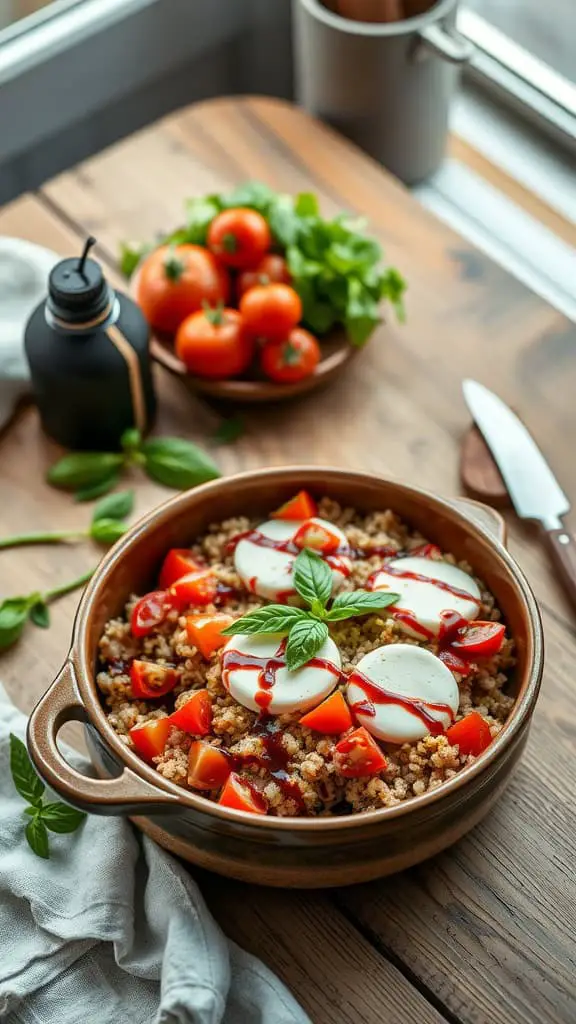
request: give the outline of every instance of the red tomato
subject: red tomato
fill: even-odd
[[[224,614],[207,615],[190,616],[185,620],[189,642],[197,647],[206,659],[214,652],[222,647],[227,640],[222,635],[222,630],[231,625],[234,620],[232,616]]]
[[[218,262],[212,253],[200,246],[186,244],[178,246],[163,246],[154,251],[146,258],[137,272],[135,287],[136,299],[149,323],[158,330],[173,333],[187,316],[201,309],[205,302],[211,305],[227,302],[230,292],[229,273]]]
[[[261,214],[248,208],[239,207],[224,211],[216,216],[210,225],[207,242],[209,248],[221,262],[231,267],[242,269],[256,267],[271,245],[271,236],[267,222]]]
[[[319,344],[312,334],[302,328],[295,328],[284,341],[270,341],[263,346],[261,354],[261,366],[264,373],[268,378],[280,383],[294,383],[309,376],[313,373],[321,358],[321,352]]]
[[[245,293],[240,300],[239,308],[246,328],[253,336],[274,340],[284,340],[302,318],[302,303],[298,294],[292,287],[279,283],[272,284],[255,286]]]
[[[302,490],[278,508],[276,511],[271,514],[271,518],[292,521],[299,521],[309,519],[318,515],[318,509],[316,503],[306,490]]]
[[[260,814],[266,814],[268,809],[267,800],[251,783],[232,772],[228,778],[220,796],[218,803],[224,806],[244,811]]]
[[[438,657],[453,673],[457,673],[466,678],[472,670],[472,666],[470,662],[466,661],[458,654],[453,651],[450,645],[439,652]]]
[[[461,754],[478,756],[490,745],[492,738],[488,724],[478,712],[471,712],[446,730],[446,737],[451,745],[458,745]]]
[[[463,658],[488,657],[492,656],[500,651],[504,639],[505,627],[502,623],[487,621],[472,621],[449,645]]]
[[[341,692],[337,691],[301,718],[299,724],[324,734],[341,734],[351,728],[353,724],[351,712]]]
[[[164,751],[171,727],[169,718],[164,718],[151,720],[141,725],[136,726],[129,730],[129,735],[135,749],[140,756],[149,761],[161,755]]]
[[[202,790],[208,790],[219,789],[226,781],[231,771],[231,759],[221,749],[201,740],[192,742],[189,753],[188,774],[188,783],[191,787]]]
[[[175,604],[182,608],[189,606],[202,606],[212,603],[217,592],[217,580],[209,568],[192,572],[176,581],[169,589],[169,593]]]
[[[212,701],[210,695],[206,689],[196,691],[180,708],[169,716],[170,723],[184,731],[196,735],[206,735],[210,731],[212,720]]]
[[[183,576],[199,569],[198,563],[196,563],[188,549],[170,549],[165,558],[159,576],[159,586],[163,589],[168,589],[172,584]]]
[[[133,660],[130,670],[131,687],[134,698],[151,699],[163,696],[173,689],[177,681],[177,674],[173,668],[139,660]]]
[[[387,763],[380,748],[367,730],[363,727],[359,727],[339,742],[335,747],[334,762],[339,773],[346,778],[355,778],[379,773],[387,767]]]
[[[241,298],[244,293],[257,285],[264,285],[272,283],[281,283],[290,285],[292,280],[286,261],[282,256],[272,253],[268,253],[253,270],[247,270],[241,273],[237,280],[236,287],[238,298]]]
[[[139,600],[132,611],[131,620],[131,633],[136,637],[146,636],[163,622],[171,610],[175,607],[174,602],[166,591],[158,590],[147,594]]]
[[[255,349],[255,342],[245,329],[240,313],[236,310],[227,308],[194,313],[184,320],[178,328],[175,341],[175,349],[178,356],[185,364],[189,372],[209,379],[224,379],[235,376],[246,370],[252,360]]]
[[[294,544],[300,548],[310,548],[323,554],[328,554],[333,553],[339,548],[341,541],[340,537],[322,525],[311,521],[303,523],[294,535],[293,540]]]

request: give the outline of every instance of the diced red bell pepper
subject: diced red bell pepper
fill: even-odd
[[[239,810],[260,814],[266,814],[268,809],[267,801],[261,793],[250,783],[235,773],[231,773],[228,778],[220,796],[218,804]]]
[[[463,658],[491,657],[500,651],[505,636],[505,625],[501,623],[488,621],[473,621],[452,640],[450,646]]]
[[[223,786],[232,770],[232,762],[230,757],[222,750],[202,740],[192,742],[189,753],[188,772],[188,784],[193,788],[203,790],[211,790],[218,789]]]
[[[206,689],[197,691],[177,710],[170,715],[171,724],[186,732],[195,735],[205,735],[209,733],[212,721],[212,701],[210,695]]]
[[[187,635],[190,643],[197,647],[206,659],[225,644],[227,638],[222,636],[222,631],[233,623],[234,617],[220,613],[213,615],[206,615],[188,616],[186,620]]]
[[[135,605],[131,616],[131,632],[136,637],[142,637],[147,635],[160,625],[175,606],[174,602],[169,593],[165,591],[159,590],[144,595]]]
[[[470,713],[447,729],[446,736],[451,745],[458,745],[461,754],[478,756],[490,745],[492,738],[489,725],[477,711]]]
[[[160,756],[164,751],[171,728],[169,717],[159,719],[155,719],[134,727],[129,732],[130,738],[137,753],[146,760],[151,761],[155,757]]]
[[[217,593],[217,579],[209,568],[189,573],[178,580],[170,587],[169,594],[181,609],[190,606],[203,606],[212,603]]]
[[[308,519],[317,516],[318,510],[316,503],[309,493],[304,490],[302,490],[272,513],[271,518],[292,521],[299,521]]]
[[[387,767],[387,763],[380,748],[367,730],[363,727],[359,727],[343,739],[336,745],[334,755],[334,762],[339,773],[346,778],[353,778],[377,774]]]
[[[159,577],[159,585],[161,589],[167,589],[175,582],[184,576],[198,570],[200,567],[194,559],[188,549],[178,549],[174,548],[169,550],[164,560]]]
[[[153,699],[165,695],[173,689],[177,681],[177,673],[173,668],[135,659],[130,668],[131,689],[134,698]]]
[[[299,724],[328,735],[344,733],[353,726],[353,720],[350,710],[341,692],[336,691],[316,707],[303,716],[300,720]]]
[[[322,554],[329,554],[334,552],[340,547],[341,541],[341,537],[313,519],[303,523],[297,531],[293,538],[294,544],[301,549],[305,548],[309,548]]]

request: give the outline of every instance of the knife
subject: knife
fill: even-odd
[[[563,525],[562,518],[570,509],[570,503],[532,437],[518,418],[499,397],[481,384],[468,378],[462,384],[465,401],[497,464],[519,518],[538,521],[545,538],[553,561],[571,602],[576,608],[576,541]]]

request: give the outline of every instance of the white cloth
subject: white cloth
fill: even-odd
[[[14,788],[9,769],[9,732],[25,738],[25,718],[13,705],[0,684],[0,1018],[10,1024],[223,1024],[311,1024],[282,983],[262,964],[226,938],[209,913],[196,885],[186,869],[120,817],[89,816],[77,832],[65,835],[50,834],[50,860],[40,859],[28,848],[24,833],[24,802]],[[69,759],[84,771],[87,767],[85,760],[75,753]],[[46,801],[59,798],[46,793]]]

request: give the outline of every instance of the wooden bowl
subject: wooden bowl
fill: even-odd
[[[256,471],[214,481],[176,496],[144,517],[104,557],[83,595],[75,623],[71,652],[60,674],[33,711],[28,730],[29,749],[37,769],[50,786],[72,804],[92,813],[131,815],[134,823],[173,853],[203,867],[243,880],[262,884],[302,887],[345,885],[391,874],[432,856],[461,837],[485,815],[505,787],[525,745],[544,667],[542,629],[536,602],[524,575],[504,548],[503,521],[497,512],[463,499],[448,502],[422,490],[371,475],[322,467],[290,467]],[[510,688],[515,697],[514,709],[501,732],[480,757],[438,788],[393,807],[336,817],[284,818],[245,813],[220,806],[163,778],[125,745],[107,721],[95,683],[98,642],[108,618],[120,614],[129,595],[149,590],[168,547],[187,545],[212,522],[239,514],[264,515],[304,486],[317,496],[328,494],[345,506],[351,505],[366,512],[392,508],[432,541],[470,563],[496,596],[516,645],[517,667]],[[66,762],[57,747],[57,731],[72,718],[86,723],[88,745],[99,780],[81,775]]]

